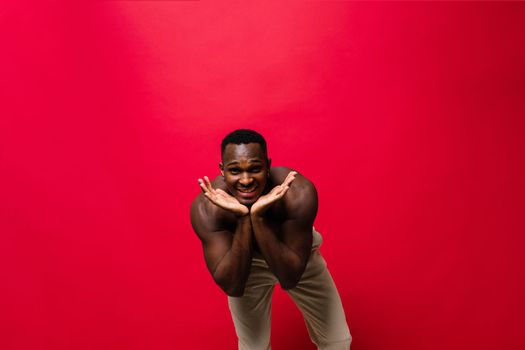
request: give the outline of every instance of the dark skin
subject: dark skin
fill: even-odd
[[[194,229],[202,242],[206,264],[216,283],[230,296],[238,297],[243,295],[245,284],[249,276],[253,252],[257,251],[261,253],[284,289],[294,288],[300,280],[310,255],[312,243],[312,227],[317,211],[317,193],[312,183],[300,174],[287,167],[270,167],[271,162],[263,151],[258,143],[240,144],[228,144],[222,156],[222,161],[219,165],[222,175],[210,181],[206,176],[198,181],[202,191],[192,203],[191,212],[191,221]]]

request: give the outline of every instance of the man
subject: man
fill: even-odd
[[[238,347],[242,350],[270,349],[271,301],[274,286],[277,282],[291,297],[303,314],[311,340],[322,350],[350,349],[351,338],[338,292],[319,250],[323,237],[312,227],[317,211],[317,193],[313,184],[297,172],[285,167],[270,168],[271,162],[267,155],[266,140],[253,130],[239,129],[226,136],[221,145],[222,161],[219,165],[221,174],[211,182],[206,176],[198,181],[203,192],[193,201],[191,209],[191,220],[193,228],[202,242],[206,264],[215,281],[228,296],[228,301],[238,340]]]

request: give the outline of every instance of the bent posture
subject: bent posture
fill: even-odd
[[[317,209],[317,193],[313,184],[299,173],[285,167],[271,167],[264,138],[253,130],[239,129],[226,136],[221,145],[222,161],[219,165],[222,174],[211,181],[206,176],[198,180],[202,193],[193,201],[191,209],[191,221],[195,231],[202,242],[206,264],[214,280],[228,296],[228,301],[238,340],[239,349],[244,350],[270,349],[271,298],[276,282],[289,294],[303,314],[311,340],[321,349],[350,349],[351,338],[340,298],[333,280],[319,251],[323,238],[313,227]]]

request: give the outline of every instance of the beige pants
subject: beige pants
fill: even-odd
[[[303,315],[310,338],[317,345],[318,349],[327,350],[349,350],[352,338],[347,325],[341,300],[333,280],[326,266],[326,262],[319,252],[319,248],[322,243],[322,236],[313,228],[313,239],[312,252],[303,276],[297,286],[286,291],[298,307]],[[262,255],[256,253],[252,260],[251,271],[242,297],[227,297],[238,340],[238,350],[270,350],[271,304],[274,287],[278,280],[270,270]]]

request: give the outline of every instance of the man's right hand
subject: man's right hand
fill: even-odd
[[[243,216],[249,214],[249,209],[245,206],[240,203],[236,198],[230,195],[221,189],[214,189],[212,186],[208,177],[204,175],[204,180],[199,178],[198,181],[201,188],[205,197],[209,199],[213,203],[218,206],[233,213],[237,216]]]

